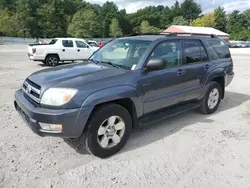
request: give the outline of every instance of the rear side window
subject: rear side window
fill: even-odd
[[[231,57],[228,46],[224,41],[218,39],[214,39],[212,40],[208,40],[208,43],[213,49],[219,57],[221,59],[229,58]]]
[[[183,41],[183,45],[184,57],[185,58],[183,64],[191,64],[203,62],[208,61],[208,57],[206,52],[203,46],[200,41]]]
[[[48,44],[55,44],[57,41],[57,39],[52,39],[50,43]]]
[[[62,45],[65,47],[73,47],[73,41],[71,40],[62,40]]]

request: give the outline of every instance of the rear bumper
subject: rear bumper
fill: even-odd
[[[225,87],[229,85],[229,83],[230,85],[234,77],[234,72],[233,71],[228,73],[227,74],[225,78]]]
[[[89,116],[92,111],[92,107],[81,108],[77,109],[48,109],[42,108],[37,105],[33,104],[30,100],[25,97],[22,90],[18,90],[15,94],[15,99],[14,104],[15,108],[19,114],[32,131],[40,136],[51,136],[69,138],[76,138],[81,136],[87,122]],[[60,124],[63,126],[63,130],[59,132],[44,130],[41,128],[40,123],[53,124]]]
[[[28,53],[27,52],[27,56],[28,56],[30,60],[39,61],[44,61],[45,59],[45,57],[43,56],[39,56]]]

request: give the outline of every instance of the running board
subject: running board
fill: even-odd
[[[190,103],[174,107],[165,109],[165,110],[160,111],[154,114],[147,116],[143,118],[138,121],[139,127],[144,126],[146,126],[152,123],[156,123],[156,122],[165,120],[166,119],[180,114],[197,108],[200,106],[200,102],[192,102],[194,103]]]

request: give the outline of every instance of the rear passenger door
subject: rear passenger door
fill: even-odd
[[[202,96],[204,86],[202,82],[202,80],[204,76],[208,70],[210,66],[208,56],[206,51],[201,41],[199,40],[182,40],[182,46],[183,58],[182,63],[178,70],[180,75],[182,79],[182,89],[180,97],[179,102],[183,102],[191,100],[198,99]]]
[[[73,40],[62,40],[62,50],[60,55],[60,59],[63,60],[76,60],[77,58],[76,47],[74,45]]]

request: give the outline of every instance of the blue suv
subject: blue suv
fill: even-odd
[[[164,35],[141,35],[136,35],[113,40],[95,52],[85,64],[81,63],[55,67],[36,72],[29,76],[24,82],[21,89],[16,92],[14,104],[16,109],[27,124],[35,133],[41,136],[54,136],[68,138],[77,138],[93,155],[104,158],[116,153],[125,145],[133,128],[166,118],[193,109],[199,109],[201,113],[211,114],[216,111],[225,94],[225,87],[230,84],[234,76],[232,59],[228,47],[225,42],[215,36],[199,37]]]

